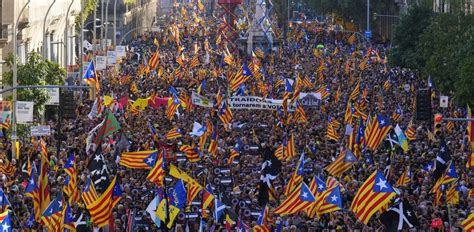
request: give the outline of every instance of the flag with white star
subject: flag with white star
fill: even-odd
[[[418,224],[418,220],[413,209],[408,201],[404,200],[391,207],[385,212],[381,214],[380,218],[381,222],[385,225],[386,231],[390,232],[394,232],[409,228],[415,228]]]
[[[313,194],[310,190],[308,186],[303,182],[301,187],[300,200],[307,202],[314,202],[316,200]]]
[[[157,158],[158,153],[157,151],[152,153],[148,156],[148,157],[144,159],[144,161],[149,167],[153,168],[155,166]]]
[[[425,165],[422,170],[426,172],[431,172],[434,168],[434,161],[431,161]]]
[[[445,141],[441,140],[439,148],[439,151],[436,157],[435,168],[434,173],[433,171],[433,176],[435,179],[439,179],[443,174],[448,166],[447,165],[447,164],[451,159],[450,151]]]
[[[10,211],[6,210],[4,212],[0,214],[0,225],[2,229],[2,232],[11,232],[12,230],[12,226],[11,221],[9,216],[9,212]]]
[[[385,116],[380,114],[375,116],[374,116],[373,120],[368,124],[365,132],[365,136],[367,140],[367,148],[370,150],[376,150],[383,140],[384,140],[388,133],[392,128],[392,126],[390,120]]]
[[[252,72],[251,72],[250,68],[249,68],[247,63],[244,63],[242,70],[242,75],[248,77],[248,76],[252,76]]]
[[[96,190],[97,190],[97,193],[101,193],[108,187],[110,182],[109,178],[109,174],[106,163],[105,159],[101,151],[101,150],[100,146],[95,153],[95,154],[90,157],[89,169],[91,174],[91,178]]]
[[[309,188],[303,181],[302,183],[276,208],[275,207],[274,213],[283,216],[292,214],[308,209],[316,200],[315,196],[317,192],[317,188],[316,184],[311,184]]]
[[[0,207],[2,207],[2,209],[6,209],[9,205],[11,208],[11,204],[8,199],[6,194],[4,193],[3,189],[0,188]]]
[[[318,176],[319,177],[316,177],[317,188],[317,192],[320,193],[321,193],[326,190],[326,184],[324,180]]]
[[[334,211],[341,210],[343,206],[342,205],[342,200],[340,186],[338,185],[328,190],[327,190],[323,193],[321,197],[323,198],[322,204],[318,207],[317,211],[318,215],[323,215],[321,214],[329,213]]]
[[[344,162],[349,163],[353,163],[358,161],[357,157],[356,157],[350,149],[347,149],[345,155],[345,157]]]
[[[389,203],[391,199],[397,195],[394,189],[388,182],[382,172],[376,170],[370,175],[357,192],[353,200],[351,205],[351,209],[359,220],[365,224],[367,224],[372,216],[376,213],[383,207]]]
[[[24,227],[28,229],[32,229],[34,225],[35,219],[35,215],[34,211],[31,211],[30,215],[28,219],[25,223]]]
[[[63,192],[59,193],[57,197],[52,201],[50,203],[43,213],[41,219],[47,228],[51,231],[59,231],[59,229],[61,225],[61,217],[63,209],[63,206],[64,202],[62,197],[62,193]]]
[[[268,190],[271,185],[271,181],[275,179],[280,172],[282,167],[281,161],[274,155],[274,150],[268,148],[264,148],[264,158],[261,169],[261,174],[260,179],[258,199],[259,205],[263,206],[268,203],[269,199],[269,195]]]
[[[74,224],[74,216],[72,212],[71,208],[68,202],[66,202],[66,206],[63,212],[63,221],[64,231],[67,232],[74,231],[76,230]]]
[[[86,72],[84,72],[83,79],[87,82],[95,81],[96,79],[96,77],[94,65],[93,61],[91,62],[90,62],[87,68]]]

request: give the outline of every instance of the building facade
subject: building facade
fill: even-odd
[[[450,2],[454,0],[433,0],[433,11],[437,13],[446,13],[451,12],[451,8],[453,4]],[[462,8],[461,10],[465,12],[467,14],[473,14],[474,12],[474,0],[457,0],[457,4]]]
[[[45,52],[46,56],[45,58],[56,62],[65,67],[66,63],[71,64],[75,62],[76,56],[75,48],[77,41],[75,33],[75,17],[79,15],[81,8],[81,0],[57,0],[52,4],[54,0],[48,0],[36,1],[32,0],[25,9],[19,19],[19,26],[16,31],[17,39],[17,44],[16,53],[20,63],[24,63],[31,52],[36,52],[40,53]],[[1,81],[3,73],[9,70],[4,61],[10,53],[14,53],[14,49],[12,40],[14,37],[13,26],[17,19],[20,11],[27,2],[27,0],[0,0],[1,24],[0,55],[2,59],[0,67],[0,81]],[[66,16],[69,6],[71,6],[68,16],[68,25],[66,25]],[[46,13],[51,4],[52,6],[46,20],[45,19]],[[68,60],[65,59],[67,53]],[[2,89],[5,85],[3,82]]]

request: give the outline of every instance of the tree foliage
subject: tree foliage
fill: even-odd
[[[414,6],[409,9],[407,14],[402,16],[398,25],[395,31],[393,39],[394,47],[391,52],[389,61],[394,65],[409,68],[414,68],[424,66],[426,59],[419,53],[417,45],[418,45],[419,38],[432,19],[432,11],[426,7]]]
[[[82,12],[83,14],[83,21],[85,22],[89,16],[90,16],[94,9],[94,7],[96,4],[98,0],[85,0]],[[80,33],[81,28],[81,17],[79,16],[77,16],[75,20],[76,29],[77,33]]]
[[[38,53],[32,53],[28,58],[26,64],[18,64],[17,79],[18,85],[58,85],[62,84],[66,73],[64,69],[59,66],[59,65],[48,60],[44,61]],[[34,101],[34,116],[37,118],[44,109],[44,105],[48,99],[48,92],[44,89],[19,89],[17,92],[17,101]],[[12,86],[13,84],[13,73],[11,70],[3,74],[3,83]],[[13,65],[14,56],[10,53],[7,59],[7,63],[10,69]]]
[[[474,16],[464,14],[461,7],[455,4],[451,6],[451,13],[433,14],[430,6],[420,4],[412,7],[407,14],[403,16],[396,30],[394,40],[394,47],[391,54],[390,59],[391,64],[396,66],[407,67],[418,71],[419,77],[425,79],[429,76],[431,76],[437,90],[444,94],[456,98],[456,101],[462,105],[467,104],[474,105],[474,82],[473,78],[474,68],[474,27]]]

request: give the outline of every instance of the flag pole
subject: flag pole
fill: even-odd
[[[57,133],[57,145],[56,143],[57,149],[57,156],[60,157],[61,143],[62,141],[61,136],[61,130],[62,122],[61,124],[62,118],[62,108],[60,103],[58,106],[59,111],[58,112]],[[59,96],[61,96],[62,90],[60,87],[59,92]],[[65,100],[60,97],[60,102],[61,104],[61,100]]]
[[[169,204],[167,188],[166,183],[166,175],[169,174],[165,168],[164,170],[165,174],[163,178],[163,187],[164,197],[166,209],[165,215],[166,213],[166,218],[164,222],[165,225],[162,224],[162,228],[164,232],[165,232],[169,231],[167,225],[169,222]],[[164,151],[164,149],[162,146],[162,155],[163,155],[162,159],[164,159],[166,154]],[[166,166],[164,162],[162,165],[164,165]],[[157,160],[156,162],[158,162]]]

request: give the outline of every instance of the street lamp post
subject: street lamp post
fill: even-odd
[[[82,27],[83,29],[88,27],[91,23],[93,23],[95,22],[91,21],[89,22],[83,25],[85,26]],[[100,22],[100,19],[98,18],[97,17],[96,21]],[[101,25],[97,26],[95,27],[101,27]],[[87,31],[86,29],[85,31]]]
[[[104,38],[105,38],[104,51],[107,52],[108,48],[107,49],[108,41],[108,37],[107,39],[108,33],[108,25],[109,17],[108,10],[109,0],[106,1],[106,6],[104,10],[105,15],[104,16],[105,20],[102,22],[105,27]]]
[[[12,121],[12,137],[11,135],[12,143],[12,158],[16,158],[16,152],[17,130],[16,110],[17,102],[17,88],[16,90],[17,84],[17,29],[19,25],[19,23],[20,17],[27,6],[30,2],[32,0],[28,0],[19,13],[16,22],[13,23],[13,50],[14,54],[13,65],[13,80],[12,87],[14,88],[13,93],[13,100]]]
[[[47,45],[46,36],[46,21],[49,13],[52,7],[56,1],[57,0],[53,0],[53,1],[49,7],[44,18],[43,25],[43,58],[46,59],[47,59],[47,54],[46,43]]]
[[[117,5],[117,0],[115,0],[114,3],[114,14],[113,18],[114,16],[113,32],[113,44],[114,46],[118,45],[116,43],[116,36],[117,38],[116,31],[116,25],[117,19],[116,21]]]
[[[94,7],[93,16],[94,20],[93,21],[93,42],[92,40],[93,48],[93,54],[95,58],[95,51],[96,35],[96,25],[97,27],[96,23],[97,19],[96,21],[97,15],[97,3],[98,2],[94,1]]]
[[[367,21],[367,32],[370,31],[370,0],[367,0],[367,17],[366,15],[367,19],[366,19]]]
[[[67,79],[68,58],[68,50],[69,52],[68,45],[69,45],[68,40],[68,32],[69,28],[68,27],[69,22],[68,18],[69,16],[70,10],[74,2],[74,0],[71,0],[71,2],[67,10],[65,22],[66,22],[64,34],[64,63],[66,70],[66,75],[65,79]]]
[[[80,15],[81,25],[80,30],[81,28],[80,34],[80,38],[79,45],[80,43],[79,50],[79,55],[80,59],[79,62],[80,66],[79,69],[79,73],[78,78],[82,78],[83,72],[83,53],[84,49],[83,45],[84,37],[84,19],[83,15],[84,7],[84,0],[81,0],[81,10]],[[95,17],[93,20],[95,21]]]
[[[152,27],[148,27],[144,26],[146,27],[137,27],[130,30],[125,33],[124,33],[123,37],[122,35],[120,41],[118,45],[122,45],[122,43],[125,37],[129,34],[137,30],[144,29],[149,29]]]
[[[101,0],[101,24],[103,27],[103,22],[108,21],[105,18],[105,8],[106,0]],[[100,33],[100,37],[101,43],[102,45],[102,41],[104,37],[104,28],[101,28]]]

